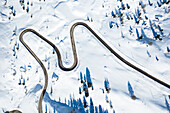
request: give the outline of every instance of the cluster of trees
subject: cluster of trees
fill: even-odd
[[[87,16],[87,21],[92,22],[93,22],[93,21],[92,17]]]
[[[9,6],[10,12],[9,14],[13,16],[16,16],[16,11],[13,6]],[[11,17],[11,16],[9,16],[8,18],[10,21]]]
[[[28,14],[29,10],[29,5],[32,6],[33,6],[33,2],[30,3],[29,1],[25,2],[25,0],[21,0],[19,1],[21,6],[24,11],[25,9]],[[25,6],[26,3],[27,6]]]
[[[141,11],[142,9],[144,14],[146,13],[145,8],[147,4],[145,4],[144,5],[143,0],[140,0],[139,2],[139,6],[141,6],[141,10],[138,6],[135,10],[135,13],[133,14],[128,13],[130,12],[125,13],[125,16],[124,15],[123,17],[124,13],[120,12],[126,9],[127,8],[128,9],[130,8],[129,4],[126,4],[126,8],[125,6],[125,5],[122,1],[118,0],[121,2],[121,6],[117,9],[114,10],[116,11],[111,11],[111,16],[114,18],[118,17],[119,19],[120,17],[120,23],[123,24],[123,18],[126,17],[129,21],[131,18],[131,20],[135,19],[134,20],[137,25],[142,19],[142,25],[147,25],[146,20],[148,20],[148,18],[145,14],[143,19],[141,16],[142,12]],[[162,40],[161,36],[163,36],[164,38],[163,30],[160,25],[157,25],[150,20],[149,19],[150,26],[151,32],[152,30],[153,38],[157,40],[157,39]],[[138,30],[136,27],[136,31],[137,39],[139,40],[143,39],[143,34],[140,35]],[[109,23],[109,27],[112,28],[114,24],[115,25],[116,25],[118,29],[119,26],[117,22],[110,21]],[[166,4],[170,3],[166,0],[160,0],[160,2],[157,2],[162,5],[166,3]],[[152,4],[150,0],[148,0],[149,7],[150,6],[152,6],[153,2]],[[159,16],[155,15],[155,18],[159,20]],[[133,32],[133,30],[131,29],[129,31],[131,35]],[[124,38],[123,32],[121,32],[121,37]],[[141,28],[141,32],[144,32],[143,28],[142,30]]]
[[[86,67],[86,75],[85,73],[84,78],[82,72],[80,72],[80,81],[83,85],[81,89],[81,87],[79,87],[79,94],[81,94],[84,90],[85,96],[86,97],[90,96],[89,95],[88,87],[89,89],[91,87],[93,91],[93,86],[91,78],[90,69],[89,71],[88,67]]]
[[[75,99],[74,94],[72,97],[70,94],[70,98],[67,102],[66,98],[64,104],[65,104],[70,107],[74,109],[71,111],[70,112],[70,113],[74,113],[74,111],[78,110],[79,112],[86,113],[108,113],[108,110],[106,109],[107,110],[103,109],[103,107],[101,105],[97,106],[94,105],[93,100],[90,96],[89,104],[87,101],[85,96],[83,96],[83,99],[79,98],[80,99]],[[47,103],[45,106],[45,112],[47,112]],[[61,102],[60,98],[59,97],[59,102]],[[113,110],[113,113],[115,113],[115,110]],[[54,112],[55,113],[55,109]]]
[[[104,86],[106,91],[108,92],[106,93],[109,93],[111,89],[109,83],[108,79],[106,78],[104,82]]]
[[[21,85],[25,85],[25,78],[21,79],[23,78],[19,78],[19,83],[17,84]]]

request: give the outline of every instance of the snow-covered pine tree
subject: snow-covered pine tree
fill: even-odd
[[[116,16],[112,10],[111,14],[114,19]]]
[[[80,82],[83,83],[83,76],[81,71],[80,74]]]
[[[83,98],[84,108],[86,108],[88,106],[87,103],[85,96],[83,96]]]
[[[105,99],[108,104],[109,102],[109,100],[107,94],[106,95]]]
[[[86,82],[86,77],[84,73],[84,82]]]
[[[53,91],[52,84],[51,87],[50,93],[52,96]]]
[[[111,99],[109,103],[110,104],[110,108],[114,108],[113,107]]]
[[[21,84],[25,85],[25,78],[23,78],[23,83]]]
[[[17,84],[21,85],[21,79],[19,79],[19,83]]]
[[[88,97],[89,95],[88,88],[85,82],[83,82],[83,91],[85,92],[85,96]]]
[[[150,0],[148,0],[149,5],[152,6],[154,4],[150,2]]]
[[[110,88],[108,79],[106,78],[104,82],[104,86],[108,94],[110,92],[111,88]]]
[[[19,50],[19,44],[18,42],[16,49]]]
[[[167,52],[170,52],[170,50],[168,46],[167,47]]]
[[[112,28],[113,27],[113,23],[115,22],[111,21],[109,23],[109,27]]]
[[[128,90],[130,95],[133,100],[137,99],[136,98],[136,95],[135,97],[133,89],[129,81],[128,82]]]
[[[79,94],[81,94],[81,87],[79,87]]]
[[[26,11],[28,14],[29,10],[29,6],[28,5]]]
[[[91,97],[90,99],[90,113],[94,113],[94,107],[93,102]]]
[[[137,39],[140,40],[140,38],[139,33],[137,27],[136,29]]]
[[[127,10],[128,9],[130,9],[130,7],[128,3],[126,3]]]
[[[87,66],[86,68],[86,76],[87,82],[87,86],[90,87],[92,86],[92,82],[90,72]]]
[[[101,105],[99,105],[99,113],[103,113],[103,110]]]
[[[157,39],[161,36],[157,34],[157,33],[151,25],[151,28],[154,38]]]
[[[156,60],[159,61],[159,59],[156,55]]]

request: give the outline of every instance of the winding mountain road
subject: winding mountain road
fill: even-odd
[[[42,92],[39,99],[38,107],[38,111],[39,113],[43,113],[42,106],[42,102],[48,83],[48,76],[47,71],[45,67],[41,61],[36,55],[24,41],[23,38],[24,34],[28,32],[31,32],[35,34],[43,40],[49,44],[53,47],[57,54],[59,66],[62,70],[66,71],[70,71],[74,69],[77,65],[78,61],[77,55],[75,42],[74,39],[74,30],[76,26],[81,25],[88,29],[105,47],[119,59],[123,62],[137,71],[143,74],[151,79],[164,86],[170,89],[170,85],[162,81],[150,74],[136,66],[125,59],[112,49],[102,38],[89,27],[86,23],[82,22],[77,22],[73,24],[70,30],[70,35],[72,48],[74,59],[74,61],[71,67],[64,67],[61,57],[61,55],[58,49],[54,44],[37,32],[35,30],[31,29],[26,29],[22,31],[19,37],[19,39],[21,42],[32,55],[37,61],[41,66],[43,70],[45,78],[45,84],[43,88]]]

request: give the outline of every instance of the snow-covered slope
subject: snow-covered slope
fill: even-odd
[[[44,77],[42,69],[36,61],[19,41],[19,36],[22,30],[29,28],[34,29],[56,45],[60,50],[65,67],[71,66],[73,62],[73,57],[71,47],[69,30],[74,23],[79,21],[87,23],[99,35],[114,49],[124,58],[155,76],[170,85],[170,49],[168,53],[170,46],[170,20],[169,11],[170,13],[169,3],[163,3],[163,1],[169,2],[167,0],[162,0],[161,4],[159,0],[150,0],[151,4],[146,0],[123,0],[123,2],[115,0],[56,0],[41,1],[35,0],[25,0],[21,3],[23,0],[0,0],[0,74],[0,113],[10,110],[17,109],[25,113],[34,113],[38,112],[38,102],[44,83]],[[93,102],[94,109],[98,109],[100,113],[102,107],[103,112],[116,113],[168,113],[170,109],[170,89],[166,88],[126,65],[118,59],[105,48],[87,29],[82,26],[77,26],[74,33],[78,57],[78,65],[73,71],[65,72],[59,68],[58,64],[57,55],[53,53],[53,48],[34,34],[28,33],[24,35],[24,40],[43,62],[47,69],[49,78],[48,87],[43,102],[43,111],[49,113],[70,113],[74,108],[76,112],[89,112],[93,113],[91,108],[90,97]],[[88,87],[89,95],[86,99],[88,106],[85,108],[82,107],[80,99],[83,103],[84,93],[79,94],[79,87],[84,86],[80,81],[80,72],[86,75],[86,66],[90,70],[91,78],[94,89]],[[107,78],[111,89],[109,94],[105,91],[104,82]],[[130,85],[137,100],[131,99],[129,91]],[[140,41],[137,36],[137,31],[139,32],[139,36],[143,36]],[[125,10],[122,9],[121,3],[125,5]],[[131,7],[128,10],[126,3]],[[153,36],[160,35],[158,39]],[[138,23],[134,21],[136,16]],[[159,25],[163,31],[159,31]],[[58,76],[53,78],[54,73]],[[112,102],[113,108],[109,107]],[[162,6],[158,7],[158,2]],[[107,104],[106,100],[110,101]],[[21,79],[21,86],[19,84]]]

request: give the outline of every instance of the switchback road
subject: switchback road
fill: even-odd
[[[51,42],[36,31],[32,29],[26,29],[22,31],[19,37],[19,39],[21,42],[32,55],[37,61],[41,66],[43,70],[45,78],[45,84],[43,88],[42,93],[41,93],[38,105],[38,109],[39,113],[43,113],[42,108],[42,102],[48,83],[48,76],[47,71],[45,67],[41,61],[36,55],[24,41],[23,39],[23,35],[28,32],[31,32],[35,34],[43,40],[49,44],[53,47],[57,54],[59,66],[62,70],[66,71],[70,71],[74,69],[77,65],[78,61],[77,55],[75,42],[74,39],[74,31],[75,27],[79,25],[83,26],[89,30],[106,48],[118,58],[118,59],[126,64],[137,71],[143,74],[151,79],[164,86],[170,89],[170,85],[162,81],[150,74],[136,66],[125,59],[121,56],[109,46],[106,42],[85,23],[83,22],[77,22],[73,24],[70,30],[70,35],[72,48],[74,59],[74,61],[71,67],[64,67],[61,57],[61,55],[57,47]]]

